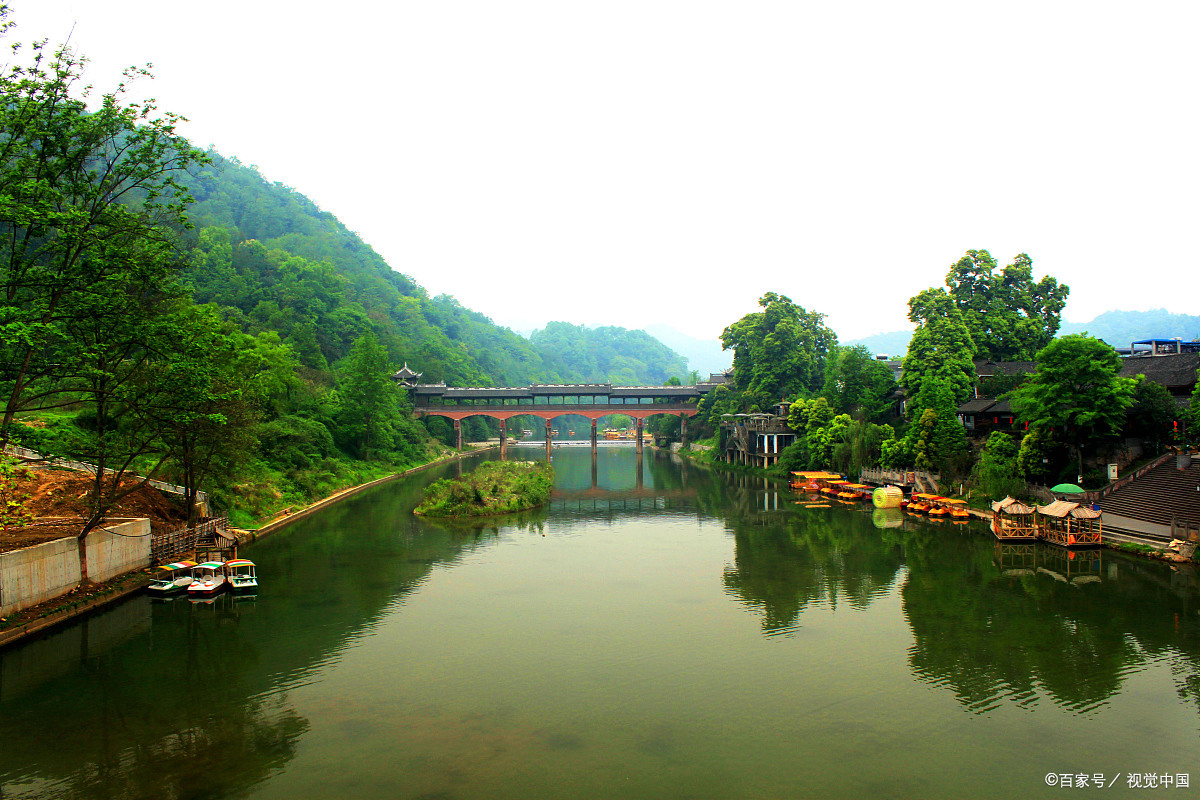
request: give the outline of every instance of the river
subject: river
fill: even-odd
[[[418,519],[410,513],[427,482],[464,467],[448,465],[373,489],[248,547],[263,582],[258,598],[198,604],[138,597],[41,639],[0,652],[0,798],[485,798],[1036,798],[1097,793],[1105,797],[1189,796],[1200,732],[1200,605],[1196,572],[1105,551],[1074,556],[1047,547],[998,548],[981,524],[937,524],[863,508],[799,506],[784,486],[755,477],[711,471],[660,452],[615,446],[555,448],[556,490],[549,507],[514,517],[461,526]],[[512,448],[511,458],[544,459],[543,447]]]

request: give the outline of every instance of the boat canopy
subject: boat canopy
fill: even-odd
[[[1059,518],[1071,517],[1077,519],[1097,519],[1101,518],[1101,512],[1075,502],[1059,500],[1044,506],[1037,506],[1037,511],[1044,516]]]
[[[249,560],[241,559],[236,560],[232,560],[225,563],[227,567],[255,566],[253,562]]]
[[[224,562],[206,562],[196,565],[196,568],[201,569],[206,569],[219,570],[224,566]]]
[[[192,568],[197,566],[196,562],[190,561],[184,561],[180,562],[176,562],[159,566],[158,569],[165,570],[175,570]]]
[[[1034,513],[1034,508],[1024,504],[1016,500],[1010,496],[1006,496],[1002,501],[995,501],[991,504],[994,512],[1015,515],[1026,515]]]

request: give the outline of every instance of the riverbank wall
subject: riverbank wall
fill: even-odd
[[[60,597],[83,585],[77,537],[70,536],[33,546],[0,554],[0,617],[6,617],[25,609]],[[114,520],[91,532],[84,540],[89,578],[93,583],[103,583],[123,574],[149,566],[151,547],[150,523],[148,519]]]
[[[123,520],[121,526],[89,534],[87,554],[90,575],[103,575],[106,583],[97,587],[86,597],[68,602],[67,595],[80,586],[78,552],[75,536],[34,547],[0,554],[0,581],[8,574],[8,582],[0,582],[0,609],[7,608],[10,590],[16,595],[16,585],[42,586],[44,595],[42,599],[22,604],[21,609],[29,609],[44,603],[50,607],[37,617],[0,630],[0,649],[102,609],[132,594],[142,591],[148,583],[146,576],[136,572],[150,566],[150,520]],[[414,474],[437,465],[447,463],[499,448],[495,445],[454,454],[338,492],[280,519],[274,519],[256,530],[238,530],[239,544],[253,541],[375,486]],[[45,553],[51,560],[14,555],[58,544]],[[44,591],[55,584],[61,588],[55,595]],[[0,617],[6,617],[20,612],[0,610]],[[140,527],[124,528],[125,524],[137,523]],[[22,587],[21,592],[33,595],[38,594]],[[64,602],[58,607],[52,602],[56,598]]]

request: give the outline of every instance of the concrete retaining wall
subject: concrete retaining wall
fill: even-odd
[[[80,569],[76,537],[69,537],[22,549],[0,554],[0,617],[64,594],[80,584]]]
[[[65,594],[82,583],[77,537],[71,536],[31,547],[0,554],[0,616],[5,616]],[[94,582],[102,582],[124,573],[149,566],[151,541],[149,519],[115,520],[105,526],[106,530],[93,530],[86,539],[89,579]]]
[[[105,523],[102,529],[93,530],[86,539],[89,580],[96,583],[101,583],[124,573],[149,566],[152,540],[149,519],[123,519]]]

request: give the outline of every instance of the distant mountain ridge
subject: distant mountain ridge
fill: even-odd
[[[1064,322],[1060,327],[1059,336],[1085,332],[1106,342],[1115,347],[1126,347],[1133,341],[1155,338],[1168,339],[1179,337],[1188,342],[1200,338],[1200,316],[1169,312],[1165,308],[1146,311],[1125,311],[1115,310],[1102,313],[1089,322],[1081,323]]]
[[[1200,315],[1191,315],[1169,312],[1165,308],[1146,311],[1129,311],[1115,310],[1104,312],[1088,322],[1076,323],[1063,321],[1058,332],[1058,337],[1085,332],[1115,347],[1126,347],[1133,341],[1155,338],[1166,339],[1179,337],[1186,341],[1200,339]],[[912,331],[895,331],[844,341],[844,345],[864,345],[876,354],[887,354],[893,357],[904,357]]]

